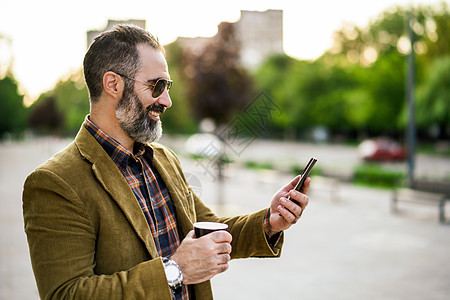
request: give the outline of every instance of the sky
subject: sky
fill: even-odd
[[[163,44],[171,43],[179,36],[190,37],[203,36],[208,37],[216,34],[218,24],[224,21],[235,22],[239,19],[241,10],[264,11],[268,9],[283,9],[283,27],[284,49],[287,54],[299,59],[313,59],[319,56],[331,46],[333,39],[333,32],[347,23],[363,26],[367,24],[385,10],[396,5],[438,4],[440,0],[278,0],[232,0],[222,1],[200,0],[167,0],[163,1],[147,0],[88,0],[67,1],[63,0],[0,0],[0,36],[7,37],[10,42],[0,39],[0,77],[5,73],[5,62],[13,58],[13,73],[29,103],[41,93],[52,89],[57,81],[80,69],[86,49],[86,31],[91,30],[102,30],[106,25],[108,19],[122,20],[133,19],[146,19],[146,29],[156,35]]]

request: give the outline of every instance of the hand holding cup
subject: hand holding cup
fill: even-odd
[[[228,269],[228,263],[231,258],[231,245],[232,237],[230,233],[226,231],[228,224],[209,222],[198,222],[194,224],[194,230],[190,231],[183,240],[173,256],[171,257],[180,267],[183,273],[183,284],[196,284],[210,279],[216,275],[225,271]]]

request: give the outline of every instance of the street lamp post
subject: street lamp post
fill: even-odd
[[[414,91],[415,76],[414,53],[414,33],[412,29],[413,16],[411,7],[411,10],[407,12],[406,18],[407,32],[409,37],[410,43],[410,51],[407,57],[407,64],[408,68],[406,84],[406,103],[408,111],[407,133],[408,153],[408,188],[414,188],[415,184],[414,176],[415,162],[415,149],[416,145],[415,114]]]

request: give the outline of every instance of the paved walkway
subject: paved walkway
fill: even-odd
[[[216,299],[347,299],[411,299],[448,299],[450,292],[450,226],[438,224],[437,207],[402,205],[400,215],[389,214],[389,191],[364,188],[341,183],[331,190],[329,183],[317,179],[310,195],[310,205],[297,225],[286,232],[286,240],[281,259],[252,259],[231,261],[229,271],[213,278],[213,288]],[[24,179],[35,167],[66,145],[68,141],[48,140],[44,142],[31,142],[0,144],[0,262],[0,300],[38,299],[27,248],[21,209],[21,195]],[[226,171],[226,179],[223,187],[225,206],[217,210],[221,214],[247,213],[266,207],[275,191],[291,178],[287,175],[269,171],[253,171],[231,166]],[[255,143],[241,154],[256,158],[278,153],[283,160],[300,151],[309,158],[311,152],[321,157],[324,164],[331,168],[334,161],[345,167],[346,156],[353,164],[357,160],[349,149],[329,149],[324,146],[316,149],[312,145],[277,147],[273,145]],[[217,208],[217,183],[196,161],[182,158],[182,163],[190,181],[207,204]],[[450,160],[444,159],[438,165],[445,170]],[[261,147],[272,152],[261,152],[256,146]],[[173,148],[181,146],[174,142]],[[450,216],[449,206],[445,212]]]

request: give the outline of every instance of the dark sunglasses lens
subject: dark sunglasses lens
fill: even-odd
[[[167,81],[164,79],[159,79],[156,84],[152,93],[152,96],[155,98],[160,96],[163,92],[167,84]]]

